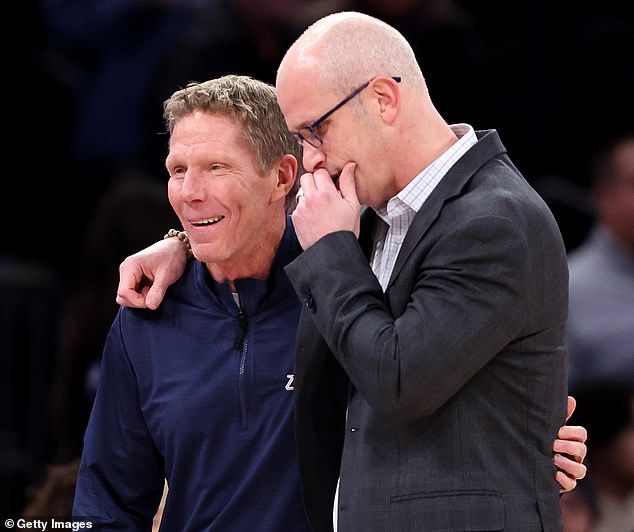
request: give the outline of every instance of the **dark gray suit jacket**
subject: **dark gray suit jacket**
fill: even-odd
[[[308,516],[316,531],[331,530],[333,496],[339,474],[341,478],[338,512],[339,531],[553,531],[560,530],[559,487],[554,478],[552,443],[565,418],[567,387],[567,354],[565,346],[568,282],[566,255],[559,229],[549,209],[512,164],[495,130],[478,132],[479,141],[448,172],[419,211],[406,236],[385,294],[369,266],[372,230],[377,219],[371,210],[364,211],[359,241],[349,232],[332,233],[314,244],[285,269],[304,305],[298,333],[296,368],[297,433],[302,481]]]

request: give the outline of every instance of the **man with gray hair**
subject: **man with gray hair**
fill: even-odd
[[[271,86],[244,76],[227,76],[177,90],[164,104],[164,115],[170,136],[167,159],[169,201],[181,221],[194,256],[180,280],[168,292],[159,312],[121,308],[107,336],[100,367],[100,380],[85,439],[72,515],[92,520],[101,530],[150,530],[166,481],[169,488],[161,523],[164,530],[200,532],[206,530],[310,531],[301,500],[293,424],[293,350],[300,305],[282,269],[300,250],[286,211],[287,197],[293,196],[299,148],[288,133]]]

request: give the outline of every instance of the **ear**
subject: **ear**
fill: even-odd
[[[397,81],[390,77],[386,76],[379,76],[374,79],[371,85],[372,89],[372,93],[376,101],[378,112],[381,118],[388,124],[392,124],[398,115],[400,108],[401,98],[399,85]]]
[[[297,176],[298,164],[297,160],[292,154],[284,154],[278,162],[277,169],[276,182],[271,194],[271,201],[275,202],[286,197],[292,189]]]

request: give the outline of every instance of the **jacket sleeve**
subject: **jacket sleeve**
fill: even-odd
[[[286,267],[286,271],[311,320],[356,387],[377,411],[405,421],[411,421],[431,414],[448,400],[507,344],[518,334],[521,322],[523,293],[528,273],[528,251],[525,237],[512,221],[500,217],[488,216],[471,219],[447,232],[424,253],[413,252],[407,274],[394,280],[385,295],[354,235],[349,232],[331,233],[317,242]]]
[[[164,465],[143,418],[134,370],[127,355],[121,328],[127,314],[120,310],[107,336],[100,366],[99,385],[86,431],[73,508],[73,517],[90,520],[102,530],[151,531],[153,517],[159,505],[164,485]]]

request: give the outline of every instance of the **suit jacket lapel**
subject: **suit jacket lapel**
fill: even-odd
[[[445,203],[449,200],[461,194],[465,186],[474,174],[485,164],[493,158],[503,154],[507,151],[502,144],[496,130],[476,131],[479,142],[470,149],[454,164],[432,192],[416,215],[407,233],[400,250],[387,288],[389,288],[410,255],[436,219]]]

